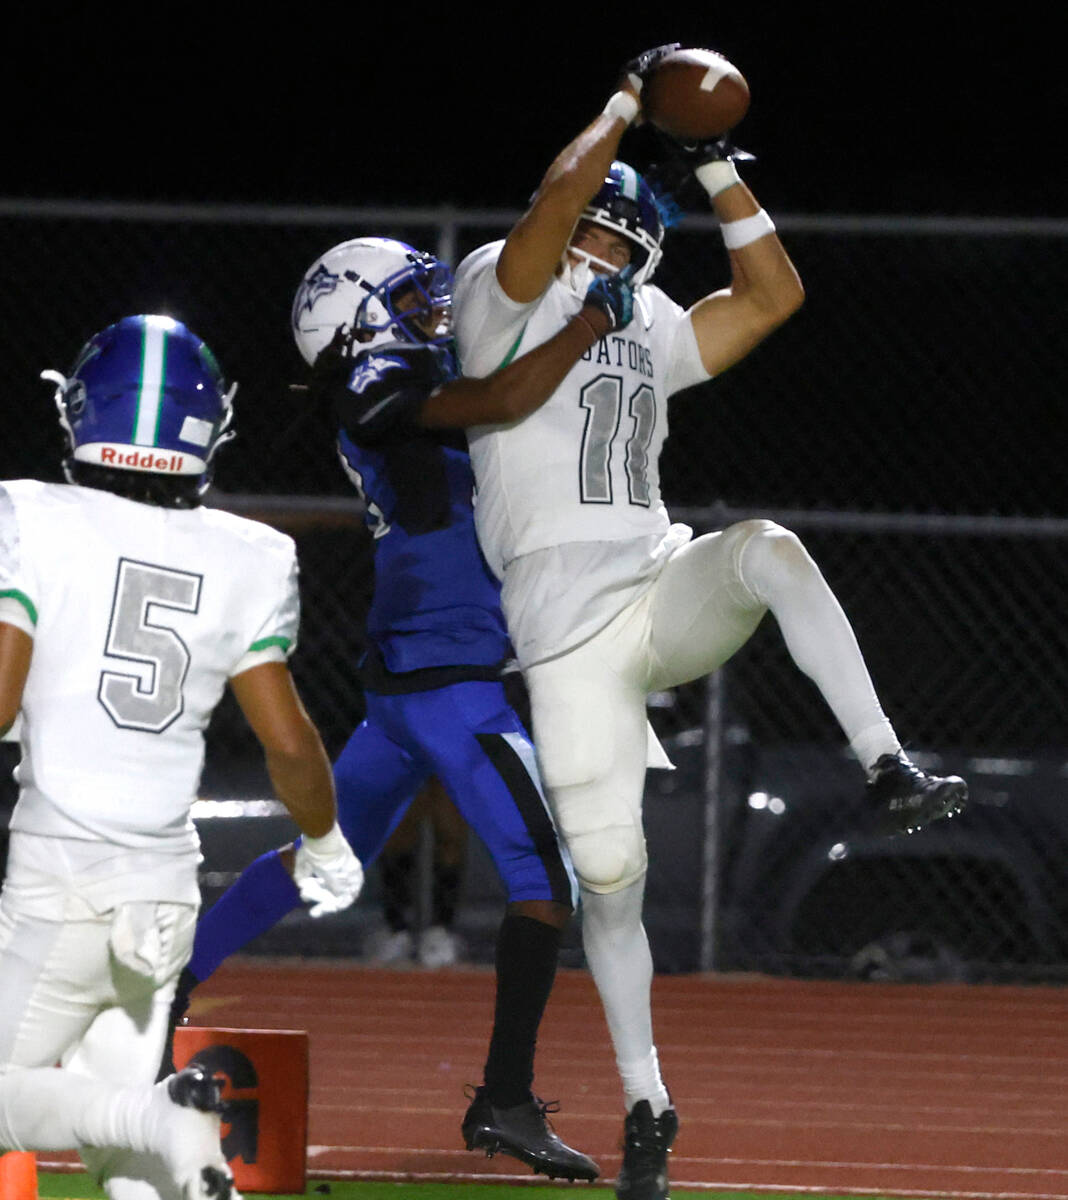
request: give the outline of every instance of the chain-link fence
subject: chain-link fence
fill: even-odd
[[[962,774],[971,786],[971,805],[963,816],[911,838],[888,840],[870,836],[860,773],[817,690],[793,665],[771,620],[703,691],[705,721],[675,754],[704,787],[707,840],[696,961],[725,969],[784,970],[805,974],[1021,979],[1068,977],[1068,906],[1065,895],[1068,836],[1068,761],[1063,697],[1068,693],[1068,636],[1060,619],[1068,576],[1068,523],[773,513],[798,530],[848,611],[886,711],[912,754],[925,767]],[[685,783],[665,777],[666,809]]]
[[[780,232],[808,288],[803,311],[725,377],[676,398],[661,473],[672,514],[705,531],[742,516],[771,515],[801,534],[852,619],[886,710],[914,756],[967,774],[975,801],[962,820],[901,843],[869,843],[858,831],[863,779],[814,687],[791,664],[771,619],[715,679],[650,698],[650,712],[679,768],[648,779],[649,922],[661,969],[753,969],[818,974],[1058,978],[1068,969],[1068,752],[1068,647],[1061,615],[1068,592],[1064,390],[1068,369],[1062,298],[1068,279],[1068,223],[778,217]],[[0,245],[9,286],[0,295],[0,349],[7,392],[0,476],[57,479],[61,444],[42,367],[66,368],[86,337],[130,311],[168,311],[208,339],[238,390],[235,442],[221,454],[213,502],[260,516],[294,533],[301,555],[304,622],[294,668],[309,707],[334,753],[363,714],[355,673],[372,573],[359,507],[336,463],[330,415],[312,410],[288,387],[303,371],[288,331],[289,302],[303,271],[326,246],[359,233],[390,234],[437,251],[450,262],[508,228],[516,213],[141,208],[0,203]],[[670,235],[658,282],[684,304],[726,281],[728,266],[711,218],[690,217]],[[204,795],[264,795],[256,745],[228,701],[213,721]],[[494,879],[474,846],[465,893],[467,917],[500,907]],[[210,885],[222,885],[235,863],[209,853]]]

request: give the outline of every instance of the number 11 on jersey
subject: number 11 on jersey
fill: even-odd
[[[583,503],[612,504],[614,500],[611,467],[612,452],[619,435],[622,410],[623,382],[619,376],[600,375],[581,389],[578,403],[587,413],[581,448],[580,469],[581,499]],[[643,383],[631,394],[627,410],[632,424],[624,448],[629,503],[649,508],[650,492],[648,475],[650,446],[655,428],[656,412],[655,394],[648,384]]]

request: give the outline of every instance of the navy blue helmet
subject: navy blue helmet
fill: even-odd
[[[661,258],[665,229],[660,210],[652,189],[639,173],[623,162],[614,161],[601,187],[582,213],[582,219],[591,221],[627,238],[633,245],[631,261],[634,268],[633,286],[638,287],[650,279]]]
[[[122,319],[93,336],[80,350],[69,377],[55,371],[42,371],[42,377],[57,383],[56,402],[70,450],[64,465],[69,477],[71,462],[174,477],[202,477],[206,489],[214,452],[234,434],[228,432],[236,384],[227,388],[211,349],[181,322],[162,315],[133,315]]]

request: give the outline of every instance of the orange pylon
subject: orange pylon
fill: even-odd
[[[33,1152],[12,1152],[0,1153],[0,1200],[38,1200],[36,1161]]]

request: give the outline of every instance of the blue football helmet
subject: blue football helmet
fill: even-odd
[[[297,345],[305,361],[312,366],[321,351],[330,343],[339,328],[366,349],[392,340],[417,344],[444,345],[451,340],[452,273],[446,263],[399,240],[363,236],[336,245],[317,259],[305,274],[294,298],[291,323]]]
[[[661,259],[665,226],[653,191],[640,174],[627,164],[614,160],[601,187],[584,210],[580,219],[593,222],[627,238],[632,244],[633,287],[637,288],[650,279]],[[589,259],[582,251],[572,251]]]
[[[219,446],[234,436],[229,427],[236,384],[227,388],[211,350],[181,322],[161,315],[137,315],[124,318],[96,334],[81,349],[69,376],[50,370],[40,376],[57,384],[55,399],[70,451],[63,466],[69,480],[73,462],[124,470],[180,477],[201,476],[203,492],[209,484],[212,459]]]

